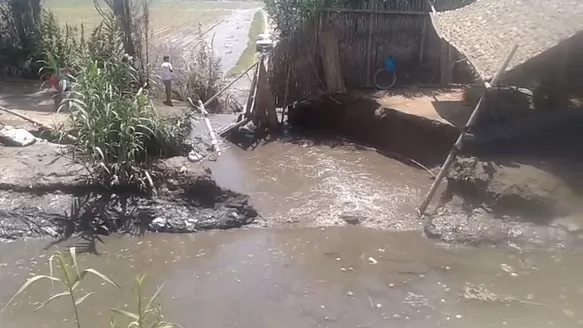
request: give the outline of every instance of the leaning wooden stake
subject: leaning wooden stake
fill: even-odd
[[[204,106],[207,106],[224,92],[228,89],[240,79],[248,73],[251,69],[255,68],[258,63],[259,62],[255,62],[255,63],[245,70],[245,71],[235,78],[227,85],[210,98],[204,103]]]
[[[508,55],[506,57],[502,65],[490,83],[486,83],[486,90],[478,102],[466,124],[464,130],[460,135],[451,150],[440,171],[434,181],[425,199],[419,208],[418,213],[419,217],[423,216],[439,185],[442,180],[448,172],[455,160],[458,152],[463,148],[463,138],[465,134],[476,121],[481,108],[481,106],[488,88],[497,85],[502,75],[505,71],[516,51],[519,45],[515,44]]]

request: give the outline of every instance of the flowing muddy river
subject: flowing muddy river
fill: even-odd
[[[109,320],[109,308],[118,307],[133,311],[132,283],[135,275],[147,274],[146,292],[153,293],[157,285],[165,284],[160,298],[167,318],[186,327],[522,327],[575,327],[583,324],[583,286],[579,274],[583,268],[583,254],[564,251],[523,250],[508,247],[488,248],[442,247],[423,237],[419,231],[403,231],[420,228],[413,212],[431,181],[427,173],[367,150],[358,150],[354,145],[313,145],[306,140],[290,142],[271,142],[246,152],[232,146],[215,162],[209,164],[219,185],[249,194],[254,205],[264,217],[265,225],[279,228],[216,231],[186,235],[150,234],[143,238],[107,237],[98,247],[99,255],[86,255],[80,258],[82,268],[90,266],[108,275],[124,287],[120,292],[93,279],[87,280],[82,290],[96,292],[82,306],[83,328],[105,327]],[[49,241],[31,240],[0,245],[0,306],[10,299],[25,279],[34,273],[47,273],[50,251],[43,250]],[[49,283],[34,286],[0,317],[0,327],[59,327],[73,325],[66,302],[63,298],[34,313],[33,308],[49,297],[52,287]],[[363,226],[323,227],[356,221]],[[394,231],[369,229],[365,227],[383,227]]]
[[[152,293],[156,285],[166,283],[160,298],[167,317],[187,327],[552,327],[574,327],[583,323],[579,310],[583,305],[583,286],[579,274],[583,268],[583,257],[579,254],[501,249],[449,249],[440,247],[412,232],[389,232],[356,227],[333,227],[329,228],[295,228],[266,230],[260,229],[220,231],[190,235],[148,235],[144,239],[108,237],[100,247],[101,255],[82,257],[81,265],[97,268],[127,288],[120,291],[92,279],[86,280],[83,289],[97,292],[82,305],[83,327],[104,327],[108,324],[110,306],[131,309],[133,297],[130,288],[134,275],[147,273],[147,292]],[[60,327],[72,324],[66,301],[61,299],[36,312],[32,309],[49,296],[52,287],[49,283],[33,287],[4,312],[1,327]],[[47,255],[41,249],[47,242],[33,241],[3,245],[0,260],[0,302],[7,301],[29,274],[47,271]]]

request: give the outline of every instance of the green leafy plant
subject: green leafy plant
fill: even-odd
[[[37,275],[29,278],[2,309],[0,313],[4,311],[14,300],[33,284],[42,280],[48,280],[53,283],[59,283],[64,289],[62,292],[55,294],[39,305],[35,310],[39,310],[58,298],[67,297],[70,299],[73,310],[76,327],[80,328],[82,327],[78,309],[81,304],[90,296],[95,292],[90,292],[78,297],[77,291],[82,281],[89,275],[94,275],[110,285],[120,288],[121,287],[105,275],[94,269],[88,269],[80,270],[77,260],[76,248],[72,247],[67,253],[55,252],[49,259],[50,275]],[[155,302],[163,287],[163,286],[158,287],[157,292],[145,302],[142,293],[145,276],[142,275],[136,278],[136,313],[120,309],[111,309],[112,315],[110,322],[110,327],[114,328],[118,327],[115,322],[115,315],[118,314],[130,320],[127,328],[170,328],[179,327],[178,325],[165,321],[162,312],[161,306]],[[60,278],[54,274],[54,265],[56,264],[60,270]]]
[[[120,309],[111,309],[114,313],[119,314],[131,320],[127,327],[130,328],[169,328],[178,327],[175,324],[165,321],[162,312],[161,305],[153,305],[163,287],[163,285],[159,287],[152,297],[151,297],[145,303],[143,297],[142,292],[145,276],[141,275],[136,280],[136,313]],[[116,328],[114,317],[109,325],[113,328]]]
[[[174,150],[173,146],[179,143],[176,139],[170,124],[160,118],[154,109],[147,92],[144,88],[134,89],[137,82],[132,67],[120,59],[113,58],[105,61],[89,60],[77,73],[71,94],[66,100],[70,105],[70,115],[68,125],[75,133],[78,140],[70,153],[77,161],[86,165],[96,182],[109,186],[134,186],[146,191],[154,190],[153,171],[149,170],[153,161],[164,155],[172,155]]]
[[[82,281],[90,274],[96,276],[105,282],[118,288],[120,287],[105,275],[94,269],[88,269],[80,270],[77,262],[77,258],[75,248],[70,248],[68,253],[55,252],[49,259],[50,275],[37,275],[29,278],[3,308],[2,312],[20,295],[33,284],[42,280],[48,280],[54,283],[59,283],[65,290],[53,295],[44,302],[39,305],[36,310],[42,308],[51,302],[59,298],[66,297],[70,298],[72,307],[74,311],[74,317],[77,328],[81,328],[81,323],[78,310],[80,304],[88,298],[93,292],[86,293],[85,295],[79,297],[76,292]],[[61,271],[62,277],[57,277],[54,273],[53,266],[56,262]]]

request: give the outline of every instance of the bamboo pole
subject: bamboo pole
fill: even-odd
[[[22,114],[20,114],[2,106],[0,106],[0,110],[1,110],[8,113],[23,119],[34,124],[46,129],[54,131],[56,131],[55,129],[51,127],[33,119],[29,118],[26,116]],[[69,141],[73,142],[77,142],[77,138],[67,133],[61,132]]]
[[[420,206],[418,212],[419,217],[423,216],[439,185],[442,180],[449,171],[457,156],[457,153],[463,148],[463,138],[465,134],[474,124],[478,117],[485,95],[486,90],[478,102],[466,124],[463,132],[458,137],[440,170],[423,202]],[[503,63],[495,75],[490,83],[485,83],[487,89],[496,86],[516,52],[519,45],[515,44],[505,59]]]
[[[253,68],[259,63],[257,62],[256,62],[252,65],[242,73],[230,82],[229,84],[219,91],[204,103],[203,106],[207,106],[219,96],[228,89],[235,83],[244,76]]]
[[[192,106],[200,111],[203,115],[205,123],[209,132],[214,150],[220,157],[221,152],[216,135],[208,117],[209,112],[205,110],[204,105],[200,99],[198,101],[198,106],[196,106],[193,102],[191,98],[188,98],[188,99]]]
[[[371,85],[372,55],[372,42],[373,36],[374,22],[374,18],[377,18],[376,17],[373,13],[372,17],[369,17],[369,21],[367,41],[367,46],[366,75],[366,86],[370,86]]]

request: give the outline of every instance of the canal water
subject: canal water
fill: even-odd
[[[138,274],[147,275],[144,293],[151,295],[157,286],[164,285],[159,299],[167,319],[188,327],[465,327],[575,327],[583,325],[583,284],[580,277],[583,267],[583,254],[564,250],[520,249],[516,247],[465,248],[439,245],[423,237],[413,211],[431,181],[427,173],[400,162],[340,141],[319,143],[307,140],[290,139],[261,145],[253,150],[243,151],[231,144],[217,162],[207,163],[219,185],[250,194],[252,202],[264,217],[264,227],[181,235],[149,234],[142,238],[109,236],[98,247],[99,255],[81,255],[79,266],[94,268],[109,276],[123,287],[119,290],[92,278],[84,281],[78,293],[95,292],[81,306],[82,328],[107,327],[112,307],[135,311],[133,281]],[[74,327],[66,298],[58,299],[36,312],[34,308],[52,294],[61,291],[56,284],[40,283],[23,294],[0,315],[0,327]],[[31,240],[0,245],[0,306],[7,302],[29,276],[49,273],[48,259],[54,249],[45,250],[49,241]],[[347,217],[358,220],[359,226],[346,225]]]

